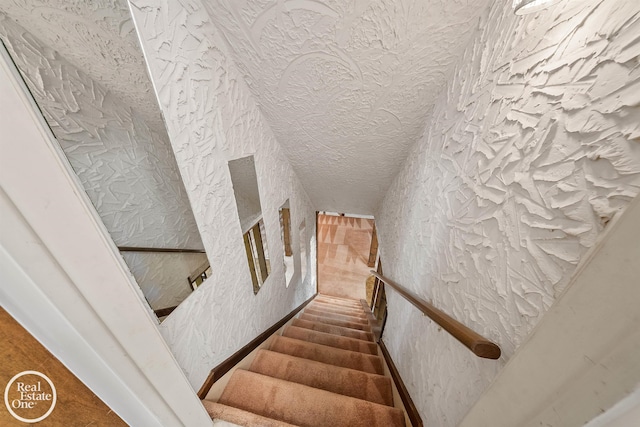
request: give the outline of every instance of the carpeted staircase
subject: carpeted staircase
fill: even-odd
[[[237,369],[232,375],[218,402],[202,401],[213,419],[223,420],[241,426],[317,426],[382,427],[405,426],[403,411],[393,407],[391,378],[384,376],[384,366],[362,305],[359,301],[323,295],[318,295],[306,308],[303,313],[284,329],[282,336],[275,336],[269,348],[259,350],[248,370]]]

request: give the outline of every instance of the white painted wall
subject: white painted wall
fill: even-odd
[[[198,253],[173,253],[151,252],[122,252],[121,254],[144,294],[152,309],[156,310],[175,306],[179,304],[192,293],[192,288],[187,279],[208,263],[206,254]]]
[[[563,1],[549,11],[518,18],[503,1],[495,1],[428,119],[424,135],[412,149],[403,168],[390,187],[376,215],[384,273],[500,345],[504,356],[498,361],[480,360],[395,293],[389,290],[389,315],[384,339],[422,415],[430,425],[455,427],[564,289],[582,256],[594,243],[608,221],[624,209],[640,188],[640,41],[640,3],[611,0]]]
[[[640,317],[638,310],[640,299],[640,262],[640,197],[636,197],[621,215],[617,216],[601,235],[596,245],[585,254],[569,285],[482,396],[465,416],[459,427],[537,427],[542,426],[575,427],[637,427],[640,423]]]
[[[163,127],[163,122],[147,72],[146,65],[141,54],[137,36],[126,0],[102,0],[80,1],[56,0],[12,0],[2,2],[0,9],[21,26],[37,37],[44,44],[54,49],[67,61],[85,73],[93,80],[99,82],[125,104],[135,107],[147,123],[153,127]]]
[[[150,126],[131,105],[123,102],[113,93],[62,57],[55,50],[0,12],[0,33],[47,121],[115,242],[120,246],[135,246],[202,249],[202,244],[183,184],[164,127]]]
[[[212,267],[213,275],[163,322],[160,329],[194,388],[199,388],[212,368],[311,296],[315,291],[315,262],[311,263],[313,271],[302,284],[296,276],[292,285],[286,288],[282,251],[272,251],[271,258],[272,271],[259,293],[254,296],[248,267],[227,161],[254,154],[268,247],[275,248],[281,246],[278,208],[289,198],[293,223],[298,224],[304,219],[308,225],[309,246],[315,247],[315,212],[290,165],[246,87],[242,76],[235,67],[201,3],[197,0],[179,0],[160,4],[147,0],[131,0],[130,5],[162,111],[167,119],[167,128],[176,157]],[[297,237],[291,245],[299,247]],[[315,251],[310,258],[315,260]]]

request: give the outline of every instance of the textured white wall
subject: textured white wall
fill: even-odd
[[[202,249],[202,244],[165,130],[152,127],[142,119],[140,114],[103,87],[100,82],[93,80],[4,14],[0,13],[0,33],[57,139],[116,244],[123,246],[139,246]],[[26,176],[30,167],[24,164]]]
[[[54,49],[67,61],[104,87],[127,105],[134,106],[146,123],[153,127],[164,127],[163,123],[149,78],[126,0],[102,0],[80,1],[56,0],[7,0],[1,2],[0,10],[32,34],[36,35],[42,43]]]
[[[146,307],[140,300],[139,292],[116,255],[100,219],[83,190],[79,180],[68,164],[61,162],[59,147],[33,103],[27,89],[4,48],[0,48],[0,240],[0,304],[17,319],[57,357],[130,425],[150,427],[207,426],[211,421],[168,349]]]
[[[275,249],[281,244],[278,209],[287,198],[291,201],[292,223],[298,224],[304,219],[308,225],[311,247],[315,247],[314,210],[284,154],[253,100],[240,74],[232,62],[201,3],[196,0],[178,0],[160,4],[150,0],[131,0],[133,16],[167,123],[168,131],[201,234],[214,274],[164,321],[160,329],[195,389],[199,388],[212,368],[311,296],[315,290],[315,268],[302,284],[296,276],[292,285],[286,288],[282,251],[273,251],[271,259],[272,271],[259,293],[254,296],[227,161],[254,154],[268,246]],[[297,237],[292,244],[299,248]]]
[[[196,271],[207,263],[207,254],[193,253],[170,253],[148,252],[121,252],[123,257],[150,305],[155,310],[166,308],[178,305],[191,294],[192,289],[187,279],[192,275],[200,271]]]
[[[393,292],[389,290],[389,316],[384,339],[417,405],[428,424],[435,426],[455,426],[563,290],[582,255],[594,242],[612,216],[620,212],[640,190],[640,2],[608,0],[565,1],[545,12],[518,18],[503,1],[495,1],[430,116],[424,135],[411,151],[404,167],[392,184],[376,216],[385,273],[500,345],[504,355],[498,362],[479,359]]]

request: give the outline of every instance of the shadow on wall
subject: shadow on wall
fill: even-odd
[[[254,294],[257,294],[266,280],[271,270],[271,266],[266,236],[256,172],[254,156],[246,157],[229,161],[228,165],[236,203],[237,210],[242,230],[248,268],[251,276]]]

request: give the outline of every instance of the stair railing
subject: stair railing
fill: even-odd
[[[411,292],[392,280],[380,274],[373,270],[369,270],[373,275],[394,289],[408,301],[435,322],[479,357],[491,359],[498,359],[501,354],[501,350],[499,346],[487,339],[429,303]]]

